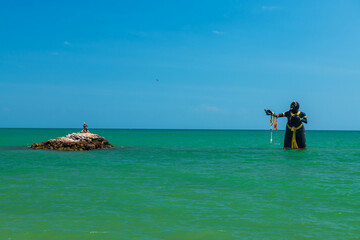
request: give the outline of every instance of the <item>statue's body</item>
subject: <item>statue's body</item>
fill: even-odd
[[[282,117],[287,117],[288,119],[287,128],[286,128],[284,144],[284,149],[306,149],[306,145],[305,130],[303,123],[308,123],[306,114],[299,111],[299,102],[293,101],[290,106],[290,110],[279,114],[273,112],[269,110],[265,110],[266,114],[273,116],[277,118]]]

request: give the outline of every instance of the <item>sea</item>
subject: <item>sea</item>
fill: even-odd
[[[102,135],[114,145],[115,149],[76,152],[28,149],[32,143],[44,141],[78,131],[77,129],[0,129],[0,239],[27,239],[41,240],[64,239],[166,239],[171,240],[210,239],[360,239],[360,131],[306,131],[307,150],[283,150],[284,131],[273,131],[273,143],[270,143],[270,131],[254,130],[143,130],[91,129],[91,133]]]

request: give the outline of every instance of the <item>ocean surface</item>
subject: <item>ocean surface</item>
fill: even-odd
[[[308,150],[282,150],[284,131],[274,132],[274,142],[270,144],[270,131],[194,130],[90,130],[109,140],[117,148],[108,150],[97,150],[89,152],[64,152],[27,149],[30,144],[73,133],[76,129],[0,129],[0,239],[155,239],[275,239],[360,239],[360,132],[324,131],[306,131]]]

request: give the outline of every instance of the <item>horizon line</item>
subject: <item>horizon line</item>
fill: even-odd
[[[240,129],[212,128],[206,129],[208,128],[92,128],[90,129],[99,130],[190,130],[197,131],[195,130],[202,131],[252,131],[270,131],[270,129]],[[83,128],[67,127],[0,127],[0,129],[60,129],[81,129]],[[360,130],[339,129],[309,129],[305,131],[355,131],[360,131]],[[278,131],[285,131],[285,129],[278,129],[280,130],[275,130]]]

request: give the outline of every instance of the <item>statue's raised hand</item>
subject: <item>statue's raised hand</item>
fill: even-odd
[[[272,111],[268,109],[264,109],[264,110],[267,116],[268,115],[272,115]]]

